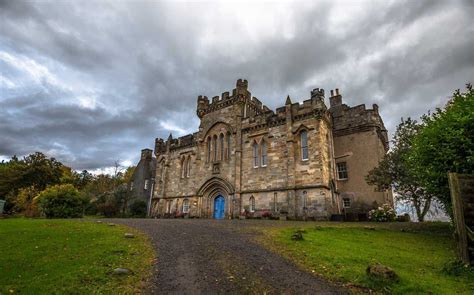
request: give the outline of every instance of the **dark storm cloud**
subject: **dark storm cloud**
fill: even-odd
[[[399,1],[390,4],[380,3],[322,2],[312,6],[301,2],[285,4],[276,3],[254,4],[172,4],[149,2],[42,2],[0,1],[0,63],[2,78],[0,86],[0,156],[22,155],[38,150],[43,151],[78,169],[93,169],[111,166],[116,159],[136,161],[141,147],[153,147],[154,136],[167,137],[170,131],[175,135],[196,131],[198,121],[195,115],[196,96],[202,93],[210,97],[232,89],[237,78],[248,78],[251,92],[272,108],[282,105],[287,94],[300,101],[307,98],[312,87],[341,88],[346,102],[352,105],[378,103],[387,126],[391,131],[402,116],[418,116],[428,110],[444,104],[452,91],[470,81],[474,75],[472,3],[459,1]]]

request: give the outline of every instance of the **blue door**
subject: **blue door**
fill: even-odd
[[[223,219],[225,214],[224,215],[225,201],[224,196],[220,195],[216,197],[214,201],[214,215],[213,215],[215,219]]]

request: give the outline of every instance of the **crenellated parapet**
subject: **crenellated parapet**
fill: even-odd
[[[293,104],[289,95],[286,99],[285,105],[276,109],[276,113],[270,110],[259,115],[242,119],[244,128],[243,132],[253,131],[257,130],[285,124],[288,119],[295,122],[305,120],[310,118],[323,119],[330,123],[330,115],[324,102],[324,89],[315,88],[311,92],[311,99],[305,100],[301,103],[297,102]]]
[[[248,90],[248,80],[239,79],[236,83],[236,87],[230,92],[224,92],[219,96],[215,96],[210,100],[205,96],[199,95],[197,101],[197,113],[198,117],[202,119],[205,115],[222,109],[234,105],[245,105],[248,109],[252,111],[252,114],[259,115],[271,111],[269,108],[262,104],[262,102],[257,97],[252,97],[250,92]]]
[[[335,136],[341,136],[375,129],[384,145],[385,149],[388,150],[388,135],[382,119],[379,113],[378,105],[374,104],[372,105],[372,109],[367,109],[365,104],[363,104],[352,107],[342,103],[342,96],[339,92],[339,89],[334,90],[336,91],[331,90],[330,104],[330,108],[329,110],[333,119],[333,130]]]

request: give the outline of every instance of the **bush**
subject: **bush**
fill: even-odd
[[[147,211],[147,204],[145,201],[141,200],[135,200],[130,206],[130,213],[132,217],[146,217]]]
[[[402,215],[398,215],[396,218],[396,221],[403,222],[410,222],[411,220],[410,215],[407,213],[406,213]]]
[[[35,199],[37,201],[42,212],[47,218],[67,218],[82,217],[85,203],[78,190],[74,188],[71,184],[66,184],[62,185],[57,185],[49,187],[40,193]]]
[[[369,211],[369,219],[370,221],[383,222],[390,222],[395,220],[396,216],[395,210],[389,205],[387,203],[376,209]]]

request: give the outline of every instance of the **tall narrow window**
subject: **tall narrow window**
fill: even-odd
[[[225,135],[221,134],[219,139],[220,149],[220,159],[221,161],[224,160],[224,136]]]
[[[149,186],[149,180],[147,179],[145,179],[144,186],[144,190],[148,190]]]
[[[258,144],[255,142],[254,141],[253,148],[253,154],[254,164],[254,168],[257,168],[259,166],[258,151]]]
[[[278,212],[278,203],[277,196],[277,192],[274,192],[274,212]]]
[[[230,159],[231,155],[231,134],[229,133],[227,133],[227,159]]]
[[[266,167],[267,165],[267,152],[266,143],[264,140],[261,144],[261,165],[262,167]]]
[[[207,161],[210,162],[211,160],[211,139],[212,138],[208,137],[207,142]]]
[[[187,161],[186,177],[190,178],[189,177],[191,173],[190,171],[191,169],[191,156],[188,156]]]
[[[249,200],[249,208],[250,212],[254,212],[255,210],[255,200],[254,196],[251,196]]]
[[[183,202],[182,208],[182,212],[185,213],[189,213],[189,200],[187,199],[186,198]]]
[[[306,209],[307,207],[307,192],[305,191],[303,191],[303,197],[302,195],[303,201],[303,208]]]
[[[213,140],[213,151],[214,149],[213,156],[213,161],[217,161],[218,158],[217,157],[218,152],[217,143],[217,137],[218,136],[214,135]]]
[[[301,144],[301,150],[302,160],[308,160],[308,143],[307,132],[308,131],[304,130],[300,132]]]
[[[185,177],[185,173],[186,167],[185,169],[186,163],[186,159],[183,157],[181,160],[181,178],[184,178]]]

